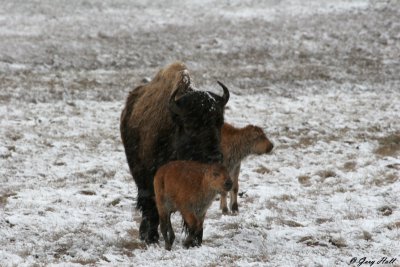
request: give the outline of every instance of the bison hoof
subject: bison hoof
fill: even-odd
[[[145,240],[147,239],[149,228],[149,220],[148,222],[147,218],[143,218],[140,224],[139,231],[140,240],[144,241]]]
[[[172,246],[171,244],[165,243],[165,249],[169,251],[171,250]]]
[[[147,244],[151,244],[158,243],[159,237],[159,235],[157,231],[149,231],[146,239],[145,240]]]

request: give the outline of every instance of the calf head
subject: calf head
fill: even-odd
[[[272,143],[267,137],[264,132],[260,127],[251,125],[246,127],[246,129],[248,133],[248,137],[252,144],[252,148],[251,149],[253,153],[258,154],[262,154],[271,152],[273,148],[273,144]]]
[[[177,89],[172,95],[169,103],[169,107],[173,120],[177,125],[174,139],[177,159],[184,160],[193,160],[207,163],[214,162],[222,162],[223,159],[220,146],[221,130],[224,120],[224,109],[226,104],[229,99],[229,91],[222,83],[218,82],[223,89],[224,93],[220,96],[211,92],[201,91],[191,91],[176,99]]]
[[[206,182],[211,189],[219,192],[230,191],[233,185],[233,182],[229,175],[227,170],[223,165],[219,164],[212,164],[207,171],[205,179]]]

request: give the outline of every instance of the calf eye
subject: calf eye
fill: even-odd
[[[218,178],[220,174],[219,172],[213,172],[213,174],[214,178]]]

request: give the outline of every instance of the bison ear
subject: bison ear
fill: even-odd
[[[169,108],[171,112],[178,115],[182,115],[182,109],[178,106],[176,97],[177,93],[179,90],[179,88],[177,88],[172,94],[169,101]]]
[[[221,106],[224,107],[227,103],[229,99],[230,95],[228,88],[227,88],[222,82],[218,81],[217,82],[222,88],[224,92],[221,98]]]

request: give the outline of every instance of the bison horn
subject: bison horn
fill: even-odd
[[[176,89],[172,94],[169,101],[169,107],[172,112],[179,115],[180,114],[182,113],[181,109],[179,107],[176,102],[177,101],[176,99],[176,95],[178,91],[178,89]]]
[[[222,87],[224,92],[221,98],[222,100],[222,106],[225,106],[229,99],[230,95],[228,88],[221,82],[219,81],[216,82]]]

